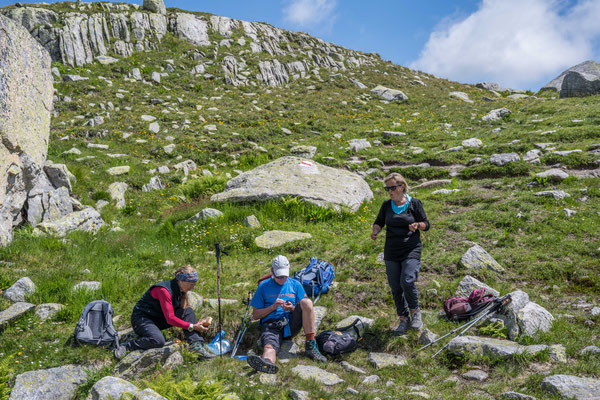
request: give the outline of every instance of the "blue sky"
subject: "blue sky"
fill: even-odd
[[[307,33],[352,49],[379,53],[383,59],[431,73],[437,76],[467,83],[486,81],[498,82],[505,87],[536,90],[567,68],[589,59],[600,60],[600,0],[435,0],[419,1],[397,0],[379,0],[371,2],[359,0],[165,0],[166,7],[208,12],[242,20],[266,22],[278,27]],[[15,3],[0,0],[0,6]],[[128,2],[141,4],[142,0]]]

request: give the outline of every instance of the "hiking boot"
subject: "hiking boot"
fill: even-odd
[[[247,359],[247,363],[256,371],[265,373],[270,374],[276,374],[278,371],[278,367],[273,363],[267,359],[256,355],[248,355]]]
[[[411,311],[411,321],[409,327],[409,329],[418,330],[422,328],[423,324],[421,315],[421,311],[418,309],[415,311]]]
[[[316,340],[307,340],[305,344],[305,352],[306,356],[315,361],[322,362],[327,362],[327,361],[326,357],[321,354],[319,350],[317,345]]]
[[[216,357],[216,355],[209,351],[204,345],[202,341],[196,341],[189,344],[189,350],[192,352],[197,353],[200,359],[208,360],[212,359]]]
[[[129,351],[129,349],[124,345],[119,345],[118,347],[114,349],[113,353],[116,359],[121,360]]]
[[[407,332],[408,328],[408,324],[407,317],[402,316],[401,315],[400,320],[398,327],[395,330],[395,334],[399,336],[405,335]]]

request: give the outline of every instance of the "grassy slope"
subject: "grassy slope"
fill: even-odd
[[[519,163],[516,168],[471,167],[447,186],[461,191],[448,195],[432,195],[433,189],[419,189],[412,194],[422,200],[433,228],[425,234],[420,287],[426,324],[433,332],[444,333],[455,326],[436,317],[443,299],[449,297],[465,273],[456,263],[472,241],[480,244],[508,270],[501,276],[485,272],[473,274],[504,293],[519,288],[529,293],[530,298],[553,312],[575,315],[571,323],[559,317],[551,331],[526,343],[563,343],[571,361],[565,365],[550,364],[543,360],[516,359],[506,363],[488,360],[429,359],[426,354],[416,356],[417,339],[414,333],[401,340],[386,332],[396,322],[383,266],[375,261],[384,244],[369,240],[370,227],[385,196],[381,181],[368,179],[376,198],[354,214],[336,214],[291,200],[258,204],[210,204],[209,195],[224,185],[226,173],[248,169],[288,154],[290,145],[301,144],[317,146],[316,162],[334,156],[327,164],[360,171],[379,164],[374,157],[386,164],[372,176],[381,178],[389,168],[429,162],[435,167],[402,169],[412,186],[422,178],[448,177],[449,166],[466,163],[473,157],[513,151],[523,154],[540,142],[554,142],[557,150],[586,149],[599,142],[598,96],[582,99],[540,99],[483,101],[486,91],[420,74],[427,87],[411,84],[414,72],[388,63],[346,72],[371,87],[381,84],[403,90],[411,99],[405,104],[386,104],[343,78],[321,71],[324,82],[312,79],[293,82],[287,88],[224,87],[221,80],[204,80],[187,74],[196,63],[186,54],[193,47],[167,35],[157,52],[138,53],[113,65],[73,69],[58,64],[60,71],[90,76],[90,81],[55,84],[59,97],[70,96],[73,101],[57,103],[48,158],[66,164],[78,179],[73,192],[86,205],[106,197],[109,183],[122,180],[130,185],[124,211],[108,206],[101,211],[108,227],[115,223],[123,229],[122,233],[104,229],[94,236],[75,232],[65,240],[32,236],[29,228],[17,230],[13,244],[0,250],[0,259],[13,264],[0,264],[0,287],[6,288],[21,276],[29,276],[38,286],[31,303],[58,302],[68,306],[51,321],[39,325],[31,313],[0,333],[0,358],[10,356],[15,373],[76,362],[112,363],[111,354],[102,349],[74,348],[65,345],[83,306],[96,295],[70,291],[74,283],[84,280],[102,280],[102,295],[114,305],[120,329],[127,327],[131,307],[150,284],[169,277],[175,268],[162,266],[165,260],[198,266],[200,278],[196,291],[206,297],[216,297],[215,257],[211,251],[214,242],[219,241],[230,251],[223,259],[222,296],[241,299],[259,276],[267,272],[271,258],[280,253],[289,257],[295,270],[303,266],[313,254],[336,264],[338,288],[319,302],[329,310],[322,327],[330,327],[346,315],[360,314],[375,318],[377,339],[367,338],[364,348],[347,357],[350,362],[368,369],[367,350],[382,350],[409,356],[409,366],[376,372],[386,381],[392,378],[397,384],[362,390],[359,398],[405,397],[406,385],[425,385],[430,395],[450,399],[483,398],[511,389],[537,393],[539,382],[547,372],[599,376],[599,359],[579,356],[579,350],[597,340],[598,319],[587,325],[588,316],[569,305],[580,299],[598,304],[600,281],[598,273],[600,192],[597,179],[568,179],[560,183],[537,182],[532,175],[548,167]],[[326,369],[342,376],[347,382],[327,390],[291,377],[290,368],[309,361],[300,359],[287,364],[278,376],[281,386],[253,386],[257,378],[240,376],[245,366],[235,361],[221,360],[176,369],[174,380],[184,376],[222,378],[243,398],[282,398],[290,387],[310,390],[313,397],[332,399],[344,396],[346,386],[358,387],[362,378],[343,371],[337,364],[329,363]],[[173,173],[161,176],[170,186],[162,191],[143,193],[140,188],[151,178],[146,169],[177,163],[176,156],[192,160],[216,176],[182,184],[182,174]],[[314,239],[267,251],[256,248],[252,239],[262,231],[271,229],[298,230],[311,233]],[[177,71],[162,79],[161,85],[126,82],[122,79],[135,67],[140,67],[146,80],[168,60],[173,58]],[[486,383],[464,386],[446,380],[455,369],[464,372],[476,364],[488,369],[491,377]],[[560,163],[576,168],[590,168],[596,158],[587,153],[567,157],[545,156],[542,160],[549,165]],[[220,209],[226,215],[217,221],[175,225],[207,206]],[[100,113],[99,104],[110,101],[117,107],[99,128],[82,127],[82,122]],[[349,138],[379,139],[384,143],[355,155],[346,150]],[[231,337],[238,325],[242,306],[224,306],[225,329]],[[505,106],[514,112],[508,117],[491,125],[480,120],[488,111]],[[485,147],[457,152],[444,151],[473,136],[482,140]],[[572,196],[562,201],[532,195],[541,189],[562,189]],[[139,117],[144,114],[157,116],[162,132],[154,135]],[[131,165],[131,172],[126,177],[111,177],[105,170],[116,165]],[[255,214],[263,225],[258,232],[242,225],[244,216]],[[74,146],[96,158],[78,163],[77,156],[61,154]],[[469,104],[447,97],[451,90],[465,91],[475,103]],[[382,139],[382,130],[404,131],[408,135],[394,140]],[[169,156],[162,149],[172,135],[177,149]],[[256,341],[256,328],[246,335],[245,350]],[[85,148],[87,143],[109,144],[109,151]],[[577,210],[577,214],[567,220],[562,208]],[[200,314],[216,317],[216,311],[206,306]],[[219,128],[213,136],[203,127],[210,123]],[[250,140],[267,149],[267,153],[256,152]],[[107,158],[105,153],[124,153],[126,158]],[[164,100],[162,105],[150,105],[152,97]],[[93,378],[111,373],[108,366]],[[119,90],[127,90],[122,100],[115,96]],[[106,137],[94,137],[95,132],[106,130]],[[289,128],[294,134],[285,136],[281,128]],[[426,294],[428,289],[437,289],[437,295]],[[112,80],[111,87],[97,76]],[[0,310],[10,304],[2,298]],[[359,163],[347,162],[358,155]],[[424,150],[414,155],[416,146]]]

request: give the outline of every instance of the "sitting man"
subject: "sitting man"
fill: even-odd
[[[262,358],[256,355],[249,355],[246,362],[257,371],[273,374],[277,372],[279,368],[275,365],[276,355],[284,338],[290,338],[298,334],[301,326],[306,336],[305,354],[311,359],[322,362],[326,362],[326,358],[319,352],[315,338],[315,315],[312,302],[307,296],[300,282],[293,279],[288,279],[290,267],[288,259],[280,254],[272,260],[272,276],[260,283],[251,301],[253,319],[260,319],[261,331],[260,342],[264,349]]]

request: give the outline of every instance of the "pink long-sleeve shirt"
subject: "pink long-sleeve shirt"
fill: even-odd
[[[172,326],[178,327],[184,329],[188,329],[190,323],[182,320],[176,317],[173,309],[171,296],[168,290],[163,287],[158,286],[151,289],[150,293],[152,297],[158,300],[167,323]]]

